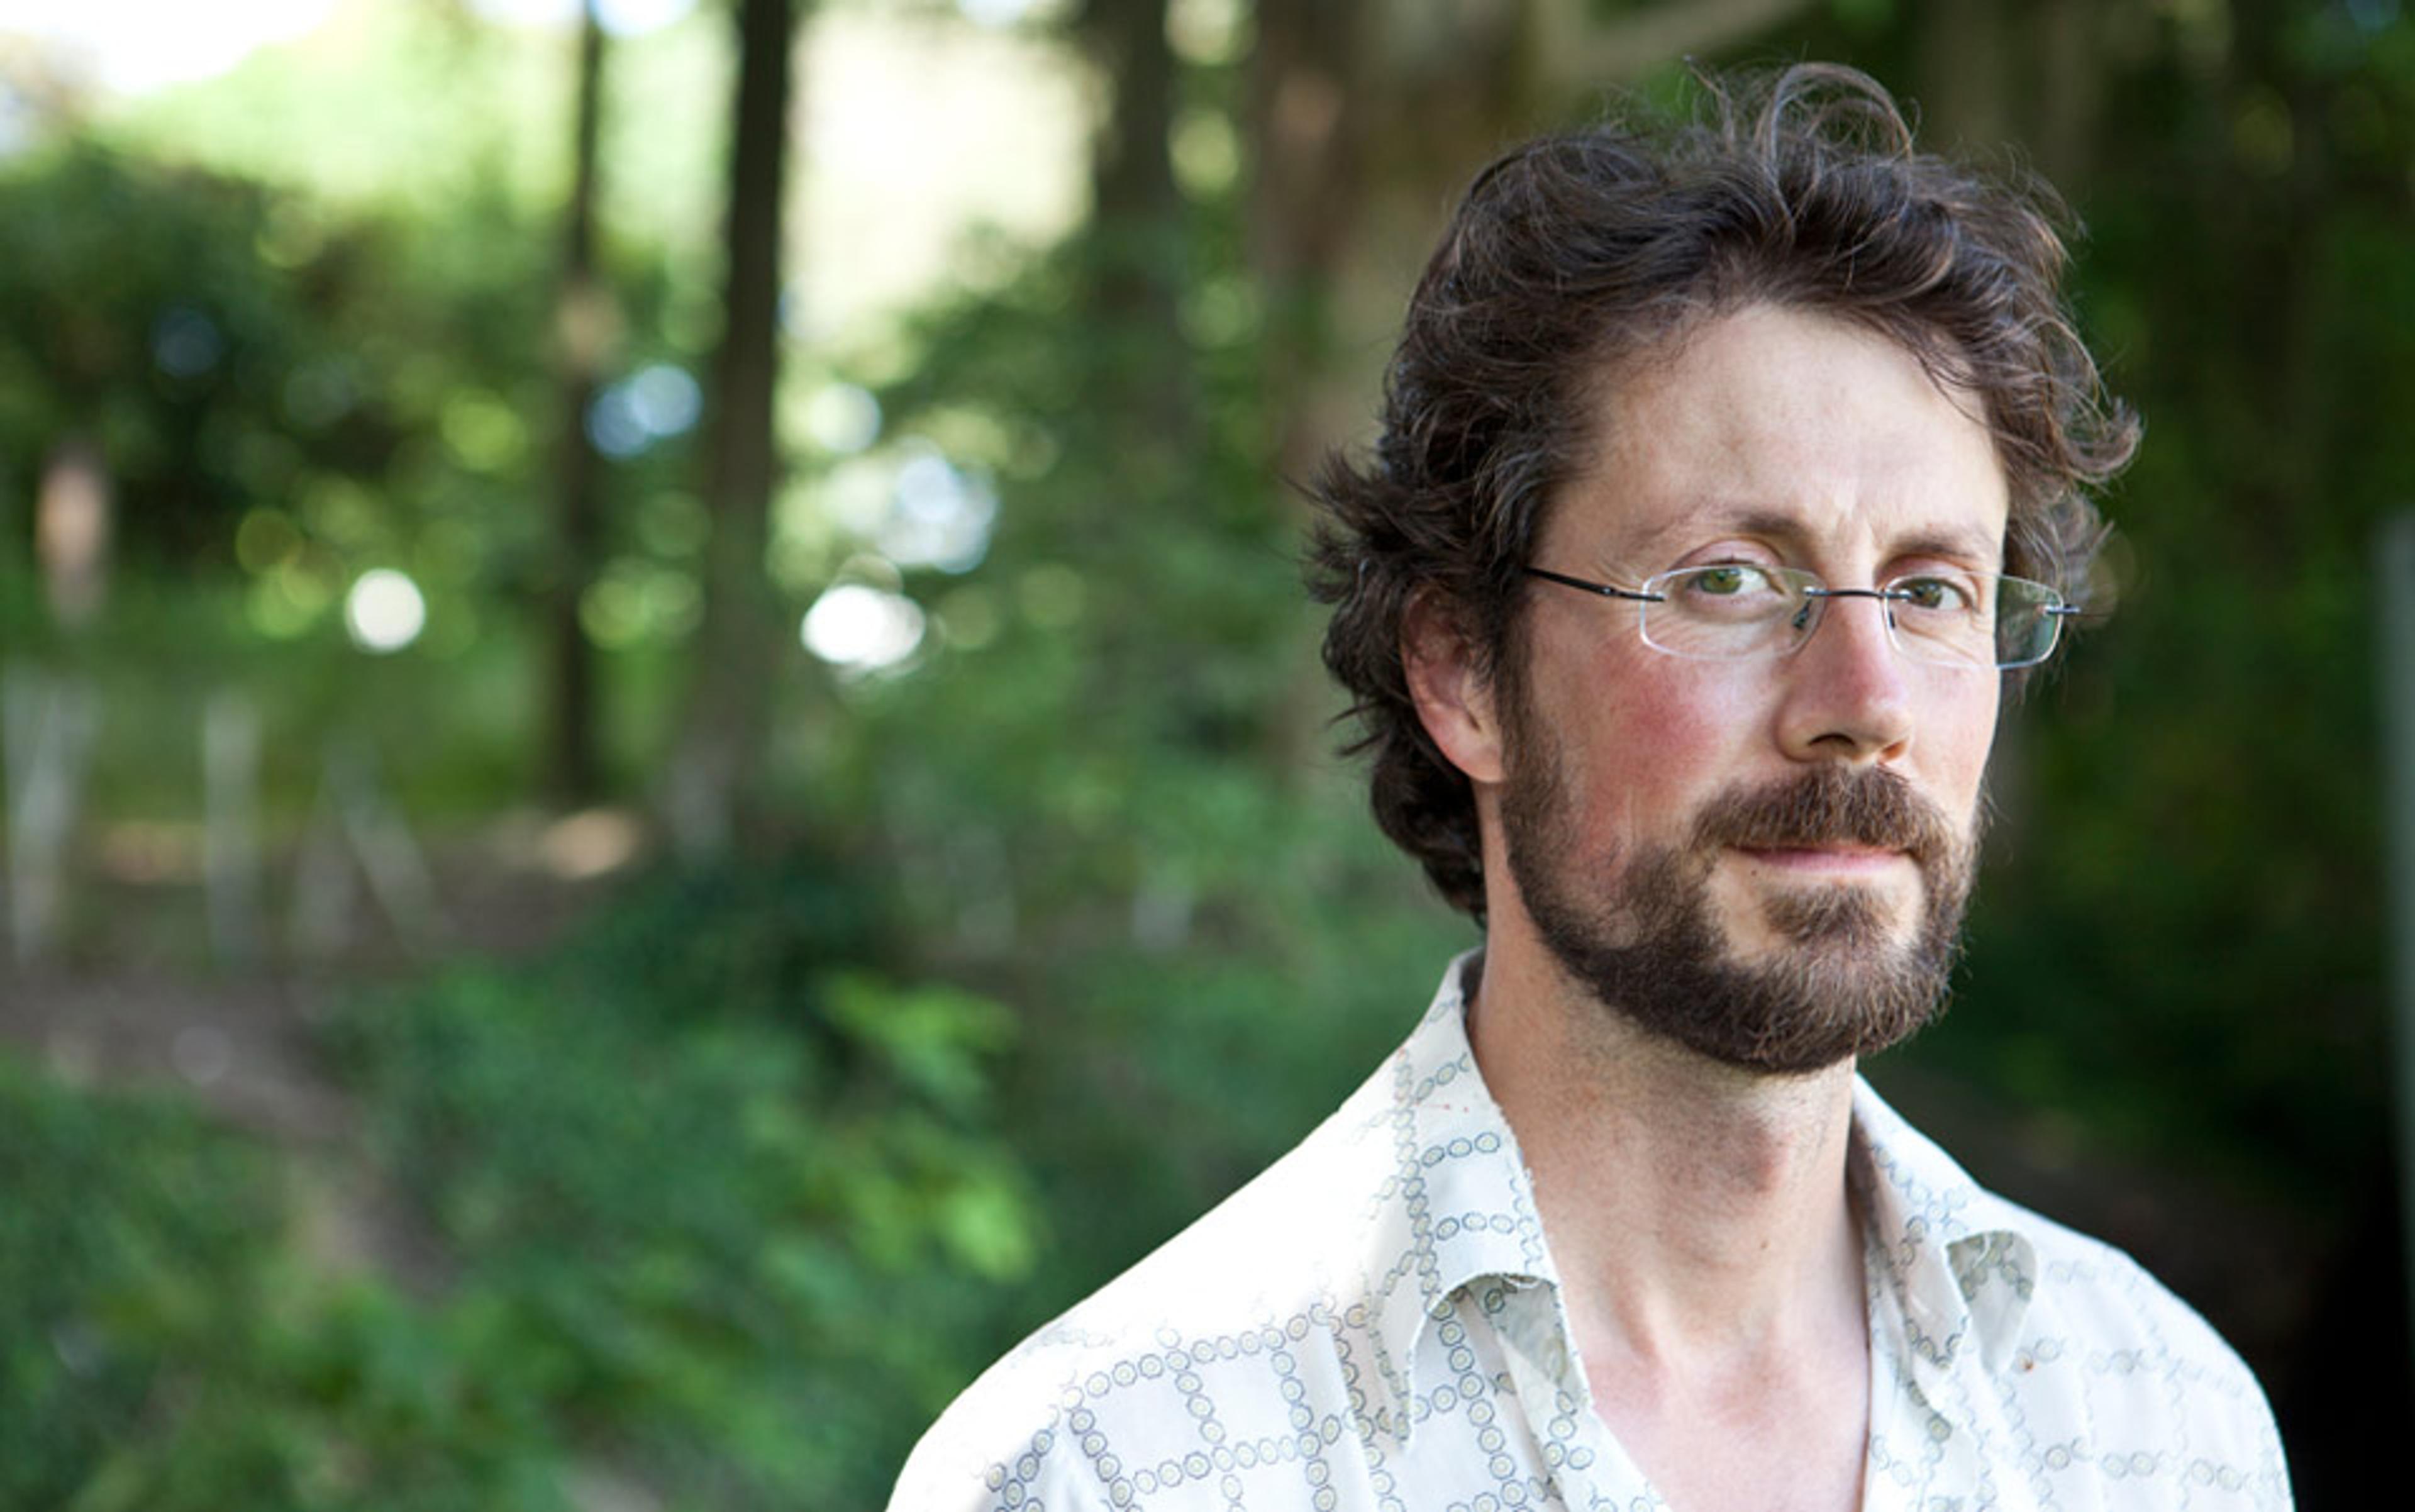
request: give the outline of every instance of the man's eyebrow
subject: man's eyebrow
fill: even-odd
[[[1964,531],[1917,534],[1890,544],[1889,557],[1931,556],[1982,562],[2001,562],[2002,548],[2002,537],[1991,537],[1982,531]]]
[[[1790,546],[1806,546],[1817,532],[1807,521],[1794,514],[1749,504],[1728,505],[1710,502],[1698,511],[1670,518],[1629,545],[1629,550],[1647,553],[1664,549],[1672,540],[1726,533],[1758,536]],[[1910,556],[1936,556],[1980,562],[2001,560],[2002,539],[1980,530],[1961,530],[1923,526],[1914,533],[1884,543],[1884,555],[1890,559]]]

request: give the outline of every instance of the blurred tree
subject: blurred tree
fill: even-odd
[[[1091,239],[1097,261],[1084,292],[1083,320],[1110,336],[1127,358],[1123,380],[1113,391],[1135,435],[1150,437],[1153,450],[1179,453],[1194,442],[1192,407],[1188,392],[1190,367],[1179,336],[1178,311],[1192,271],[1183,231],[1184,202],[1175,179],[1170,145],[1178,88],[1177,61],[1167,37],[1167,0],[1083,0],[1073,28],[1091,54],[1101,79],[1112,82],[1092,152]]]
[[[1364,374],[1352,367],[1338,398],[1318,391],[1332,387],[1330,310],[1336,279],[1349,253],[1366,192],[1362,178],[1375,106],[1367,79],[1366,8],[1356,0],[1263,0],[1257,7],[1243,128],[1252,152],[1248,188],[1249,262],[1268,310],[1265,372],[1281,428],[1274,457],[1279,476],[1298,483],[1311,479],[1328,449],[1362,422],[1342,407],[1361,407]]]
[[[693,646],[687,706],[667,775],[668,810],[675,841],[686,854],[702,857],[723,853],[762,816],[760,784],[770,731],[769,695],[785,633],[766,570],[772,497],[778,469],[773,416],[779,361],[781,274],[792,54],[796,45],[796,0],[737,0],[738,73],[730,142],[722,333],[713,362],[703,463],[705,498],[712,522],[706,559],[703,621]]]
[[[580,613],[601,562],[606,530],[597,454],[587,418],[618,336],[618,313],[595,265],[594,235],[606,34],[595,0],[586,0],[579,15],[572,186],[564,215],[564,254],[556,303],[555,347],[561,376],[561,428],[557,450],[557,551],[546,597],[548,639],[547,788],[556,802],[574,806],[592,802],[600,794],[594,651]]]
[[[35,498],[45,459],[62,443],[80,437],[111,478],[118,503],[119,548],[138,570],[175,563],[219,568],[231,560],[234,522],[257,493],[289,484],[296,472],[365,437],[287,437],[276,424],[285,376],[309,360],[316,313],[309,291],[263,274],[252,250],[275,211],[276,197],[257,186],[205,173],[165,170],[91,146],[72,145],[19,158],[0,188],[8,213],[0,250],[12,273],[0,295],[0,460],[14,498]],[[142,224],[145,235],[127,237],[127,225]]]

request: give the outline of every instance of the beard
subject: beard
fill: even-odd
[[[1757,1072],[1792,1075],[1820,1070],[1898,1043],[1942,1012],[1975,867],[1978,835],[1959,832],[1901,776],[1877,769],[1814,768],[1794,780],[1723,790],[1699,811],[1686,842],[1594,861],[1578,856],[1567,781],[1556,752],[1532,738],[1534,721],[1519,720],[1502,813],[1507,862],[1539,936],[1568,977],[1624,1019],[1713,1060]],[[1863,882],[1815,881],[1760,891],[1757,906],[1777,943],[1757,959],[1742,960],[1716,920],[1710,885],[1716,862],[1728,848],[1779,849],[1841,844],[1900,850],[1916,864],[1921,900],[1907,937],[1899,937],[1886,903]]]

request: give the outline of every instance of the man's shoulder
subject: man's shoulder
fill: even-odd
[[[2009,1456],[2046,1481],[2120,1482],[2132,1505],[2165,1505],[2171,1496],[2210,1506],[2286,1506],[2287,1474],[2270,1408],[2250,1369],[2207,1320],[2129,1253],[1980,1187],[1955,1162],[1865,1087],[1856,1099],[1856,1124],[1874,1158],[1873,1197],[1885,1262],[1900,1302],[1906,1369],[1930,1396],[1961,1403],[1955,1411],[1997,1455]]]
[[[1908,1123],[1865,1084],[1856,1090],[1856,1127],[1876,1159],[1888,1240],[1914,1249],[1942,1242],[1956,1287],[1972,1310],[1972,1323],[1984,1340],[2001,1348],[2016,1339],[2048,1352],[2078,1350],[2117,1369],[2143,1352],[2201,1361],[2214,1373],[2250,1380],[2233,1350],[2198,1312],[2124,1250],[2044,1215],[1979,1184],[1942,1148]]]
[[[2018,1231],[2032,1248],[2029,1297],[2013,1358],[2001,1363],[2004,1401],[2021,1415],[2023,1430],[2050,1475],[2057,1468],[2132,1484],[2141,1506],[2165,1505],[2149,1493],[2153,1487],[2188,1487],[2204,1506],[2285,1507],[2288,1499],[2286,1461],[2270,1405],[2251,1369],[2205,1317],[2123,1249],[1993,1197],[2018,1218]]]
[[[2110,1381],[2138,1381],[2143,1388],[2177,1385],[2195,1389],[2171,1395],[2172,1403],[2219,1412],[2229,1407],[2264,1415],[2264,1400],[2251,1370],[2228,1342],[2198,1311],[2123,1249],[2023,1209],[2024,1232],[2035,1249],[2035,1296],[2027,1320],[2025,1346],[2032,1352],[2072,1355],[2090,1375]]]
[[[919,1443],[898,1484],[892,1509],[1092,1505],[1112,1474],[1094,1463],[1100,1445],[1148,1440],[1150,1424],[1169,1419],[1185,1424],[1203,1396],[1201,1379],[1263,1375],[1266,1395],[1278,1395],[1289,1351],[1311,1337],[1358,1324],[1366,1284],[1366,1235],[1358,1220],[1383,1156],[1365,1088],[1300,1145],[1111,1282],[1021,1342],[962,1392]]]

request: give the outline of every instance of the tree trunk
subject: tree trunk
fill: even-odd
[[[564,258],[557,304],[555,337],[560,356],[562,425],[557,480],[556,559],[547,599],[549,711],[544,784],[548,799],[567,808],[592,803],[600,794],[594,656],[580,621],[580,605],[600,566],[603,529],[598,458],[585,424],[613,335],[609,296],[596,276],[592,246],[605,36],[593,0],[583,8],[578,56],[573,185],[566,213]]]
[[[2035,122],[2026,135],[2033,142],[2038,166],[2064,197],[2076,204],[2087,199],[2094,174],[2094,157],[2108,71],[2104,62],[2105,7],[2089,0],[2048,0],[2035,13],[2040,52],[2036,63]]]
[[[702,615],[685,720],[669,771],[668,815],[674,844],[692,861],[725,854],[740,833],[758,833],[772,686],[784,632],[764,567],[776,472],[773,415],[791,68],[796,25],[795,0],[740,0],[737,12],[740,55],[726,225],[728,254],[724,296],[725,325],[713,364],[703,491],[711,520]]]
[[[1179,327],[1179,310],[1185,281],[1182,197],[1174,175],[1170,145],[1178,65],[1166,37],[1167,0],[1086,0],[1075,28],[1107,82],[1110,105],[1092,156],[1093,242],[1098,260],[1088,291],[1096,328],[1118,333],[1112,360],[1124,370],[1114,375],[1116,389],[1130,397],[1138,433],[1157,436],[1177,453],[1187,445],[1195,418],[1186,349]]]
[[[1983,155],[1996,151],[2013,136],[2012,94],[2016,82],[2015,43],[1999,0],[1939,0],[1920,13],[1916,86],[1922,144],[1931,152]]]
[[[1304,484],[1338,433],[1312,390],[1328,386],[1330,291],[1358,223],[1362,178],[1358,136],[1368,104],[1355,67],[1362,53],[1360,0],[1260,0],[1251,73],[1249,135],[1253,146],[1249,225],[1251,262],[1269,307],[1265,374],[1282,418],[1277,464],[1284,479]]]

